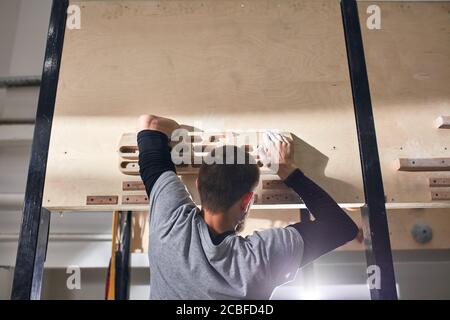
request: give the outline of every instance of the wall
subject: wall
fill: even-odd
[[[43,288],[43,298],[54,299],[58,298],[77,299],[101,299],[103,295],[105,272],[110,252],[109,242],[111,218],[110,213],[66,213],[61,216],[56,212],[52,215],[51,236]],[[0,0],[0,76],[17,75],[37,75],[41,71],[51,0]],[[450,255],[449,251],[426,251],[394,252],[396,272],[402,298],[450,299],[450,293]],[[15,195],[19,204],[23,196],[26,180],[31,138],[28,133],[28,141],[22,141],[18,144],[1,140],[4,131],[0,131],[0,195]],[[365,284],[365,260],[362,252],[352,253],[340,252],[329,254],[316,263],[315,277],[318,284]],[[0,205],[0,299],[8,299],[12,280],[12,268],[15,260],[17,239],[21,217],[20,207]],[[0,120],[13,119],[23,121],[34,117],[38,92],[38,88],[8,89],[0,89]],[[132,288],[130,297],[145,299],[148,295],[148,274],[145,255],[133,255]],[[65,288],[66,278],[65,267],[73,264],[81,266],[82,276],[82,289],[78,291],[70,291]],[[26,129],[18,127],[16,134],[20,137]],[[286,297],[286,291],[282,291],[278,297]],[[362,298],[367,297],[362,293],[356,296]],[[0,125],[0,130],[5,129],[4,125]]]

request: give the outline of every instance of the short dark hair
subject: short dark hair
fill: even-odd
[[[256,186],[259,180],[260,173],[259,168],[254,158],[242,147],[229,145],[218,147],[212,150],[200,167],[198,178],[198,187],[202,207],[206,208],[214,212],[225,212],[245,194],[252,191]],[[219,161],[213,162],[214,159]]]

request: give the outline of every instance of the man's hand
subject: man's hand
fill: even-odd
[[[277,173],[282,180],[286,179],[296,168],[293,158],[294,152],[294,148],[291,139],[288,138],[277,132],[273,131],[268,131],[263,134],[263,145],[259,149],[260,156],[263,160],[263,163],[271,162],[275,162],[278,167]]]
[[[173,131],[181,127],[176,121],[171,119],[157,116],[153,115],[141,115],[138,120],[138,131],[147,130],[154,130],[159,131],[167,135],[170,141],[170,139]]]

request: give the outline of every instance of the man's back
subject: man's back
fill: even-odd
[[[244,149],[235,146],[214,148],[200,167],[197,182],[202,208],[201,214],[183,184],[176,174],[176,169],[170,152],[169,137],[180,126],[175,120],[149,115],[139,117],[139,130],[138,137],[140,174],[150,201],[150,235],[149,246],[151,299],[268,299],[275,287],[290,280],[299,268],[355,238],[358,232],[357,226],[327,192],[307,177],[293,162],[293,146],[285,137],[273,132],[266,132],[264,146],[260,149],[262,158],[277,155],[275,162],[278,175],[288,187],[297,193],[313,216],[315,220],[295,223],[284,228],[269,229],[244,238],[235,235],[235,231],[241,226],[251,206],[255,188],[259,180],[259,168]],[[247,159],[243,164],[236,161],[228,163],[228,159]],[[219,162],[211,161],[218,157]]]
[[[245,238],[232,234],[228,235],[219,243],[214,244],[206,224],[182,183],[174,172],[168,171],[159,177],[152,189],[150,196],[150,226],[149,255],[151,279],[150,299],[268,299],[275,287],[292,279],[299,267],[303,249],[303,242],[299,233],[293,228],[276,228],[258,232]]]

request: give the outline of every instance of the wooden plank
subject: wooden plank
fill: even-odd
[[[437,190],[439,191],[434,190],[432,191],[431,192],[431,196],[432,200],[450,200],[450,191],[445,191]]]
[[[87,196],[86,200],[86,204],[89,205],[111,205],[118,204],[118,196]]]
[[[450,171],[450,158],[401,158],[397,160],[395,166],[398,171]]]
[[[442,178],[438,177],[432,177],[430,178],[429,179],[429,183],[430,187],[450,187],[450,177],[446,177]]]
[[[122,198],[122,204],[149,204],[149,201],[147,195],[123,195]]]
[[[145,190],[145,186],[143,182],[141,181],[123,181],[122,186],[122,190],[127,191],[132,191]]]
[[[450,129],[450,116],[441,116],[437,118],[435,122],[436,127],[440,129]]]

